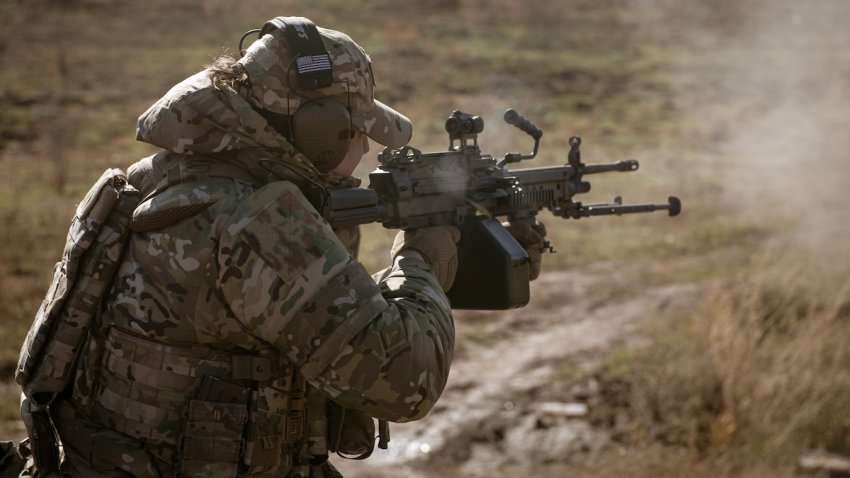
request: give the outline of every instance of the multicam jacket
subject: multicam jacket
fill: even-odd
[[[140,120],[140,136],[160,138],[156,144],[169,150],[135,164],[129,171],[130,182],[149,197],[135,210],[129,242],[97,328],[90,334],[70,399],[55,406],[55,424],[66,447],[66,471],[83,476],[92,472],[108,476],[174,476],[235,476],[296,476],[317,475],[329,448],[325,435],[327,407],[341,407],[391,421],[418,420],[428,412],[444,388],[452,356],[454,333],[450,305],[427,264],[414,259],[398,259],[376,284],[341,240],[357,243],[352,231],[332,231],[295,184],[311,169],[297,153],[232,140],[238,137],[265,137],[280,144],[285,143],[232,92],[213,88],[203,73],[178,85]]]

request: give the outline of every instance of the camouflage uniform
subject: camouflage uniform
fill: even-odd
[[[285,87],[280,78],[289,59],[276,33],[257,40],[242,60],[251,88],[214,86],[204,71],[174,87],[140,118],[138,138],[166,149],[130,167],[129,181],[148,198],[134,211],[131,236],[99,323],[87,338],[71,397],[52,406],[53,418],[66,450],[63,471],[73,476],[236,476],[332,476],[334,472],[324,459],[336,448],[327,438],[328,416],[369,416],[396,422],[422,419],[443,391],[452,357],[454,330],[449,302],[425,261],[400,258],[375,281],[356,260],[357,230],[332,231],[298,188],[309,180],[330,186],[351,181],[320,173],[251,107],[278,108]],[[410,138],[409,120],[374,101],[371,67],[365,52],[345,35],[321,29],[334,63],[334,75],[349,79],[354,123],[385,145],[400,146]]]

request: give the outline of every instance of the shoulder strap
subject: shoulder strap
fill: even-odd
[[[222,162],[199,159],[193,160],[181,161],[169,168],[160,182],[144,197],[143,202],[175,185],[212,177],[238,180],[258,188],[264,184],[247,171],[240,167]]]

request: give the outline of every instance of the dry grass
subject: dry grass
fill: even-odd
[[[595,412],[597,421],[613,427],[615,439],[634,451],[606,465],[612,471],[627,464],[641,470],[636,476],[675,476],[685,469],[694,470],[692,476],[794,476],[797,457],[806,449],[821,448],[850,455],[850,351],[845,344],[850,332],[850,282],[781,265],[771,256],[748,265],[747,272],[721,282],[692,314],[671,316],[653,324],[647,332],[650,346],[614,352],[600,374],[606,405]],[[616,416],[625,414],[629,419],[617,423]]]
[[[850,418],[846,413],[850,408],[850,349],[845,345],[850,332],[850,281],[833,282],[807,276],[803,271],[784,271],[772,273],[767,269],[753,277],[737,281],[717,297],[715,319],[709,338],[711,359],[721,379],[723,398],[730,427],[743,429],[753,439],[745,441],[754,453],[786,458],[803,447],[821,447],[843,453],[850,453]]]

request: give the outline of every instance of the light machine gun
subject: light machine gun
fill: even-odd
[[[665,210],[673,217],[680,213],[681,205],[677,197],[669,197],[667,204],[622,205],[618,196],[613,204],[584,204],[572,200],[576,194],[589,192],[591,184],[583,179],[585,175],[616,171],[625,172],[637,171],[639,164],[635,159],[601,164],[583,164],[580,153],[581,137],[571,136],[567,165],[509,170],[506,165],[536,157],[543,131],[514,110],[509,108],[504,115],[504,120],[530,135],[535,140],[531,153],[508,153],[499,160],[480,151],[476,137],[485,127],[481,117],[454,111],[445,124],[450,140],[448,151],[425,153],[408,146],[398,149],[385,148],[378,156],[380,166],[369,175],[369,189],[359,188],[329,190],[319,210],[333,227],[379,222],[388,228],[407,229],[451,223],[461,229],[461,239],[458,245],[458,270],[454,284],[447,294],[454,309],[508,309],[527,305],[529,297],[528,255],[496,217],[506,217],[510,223],[524,222],[533,224],[538,213],[545,208],[557,217],[570,218],[637,213]]]

